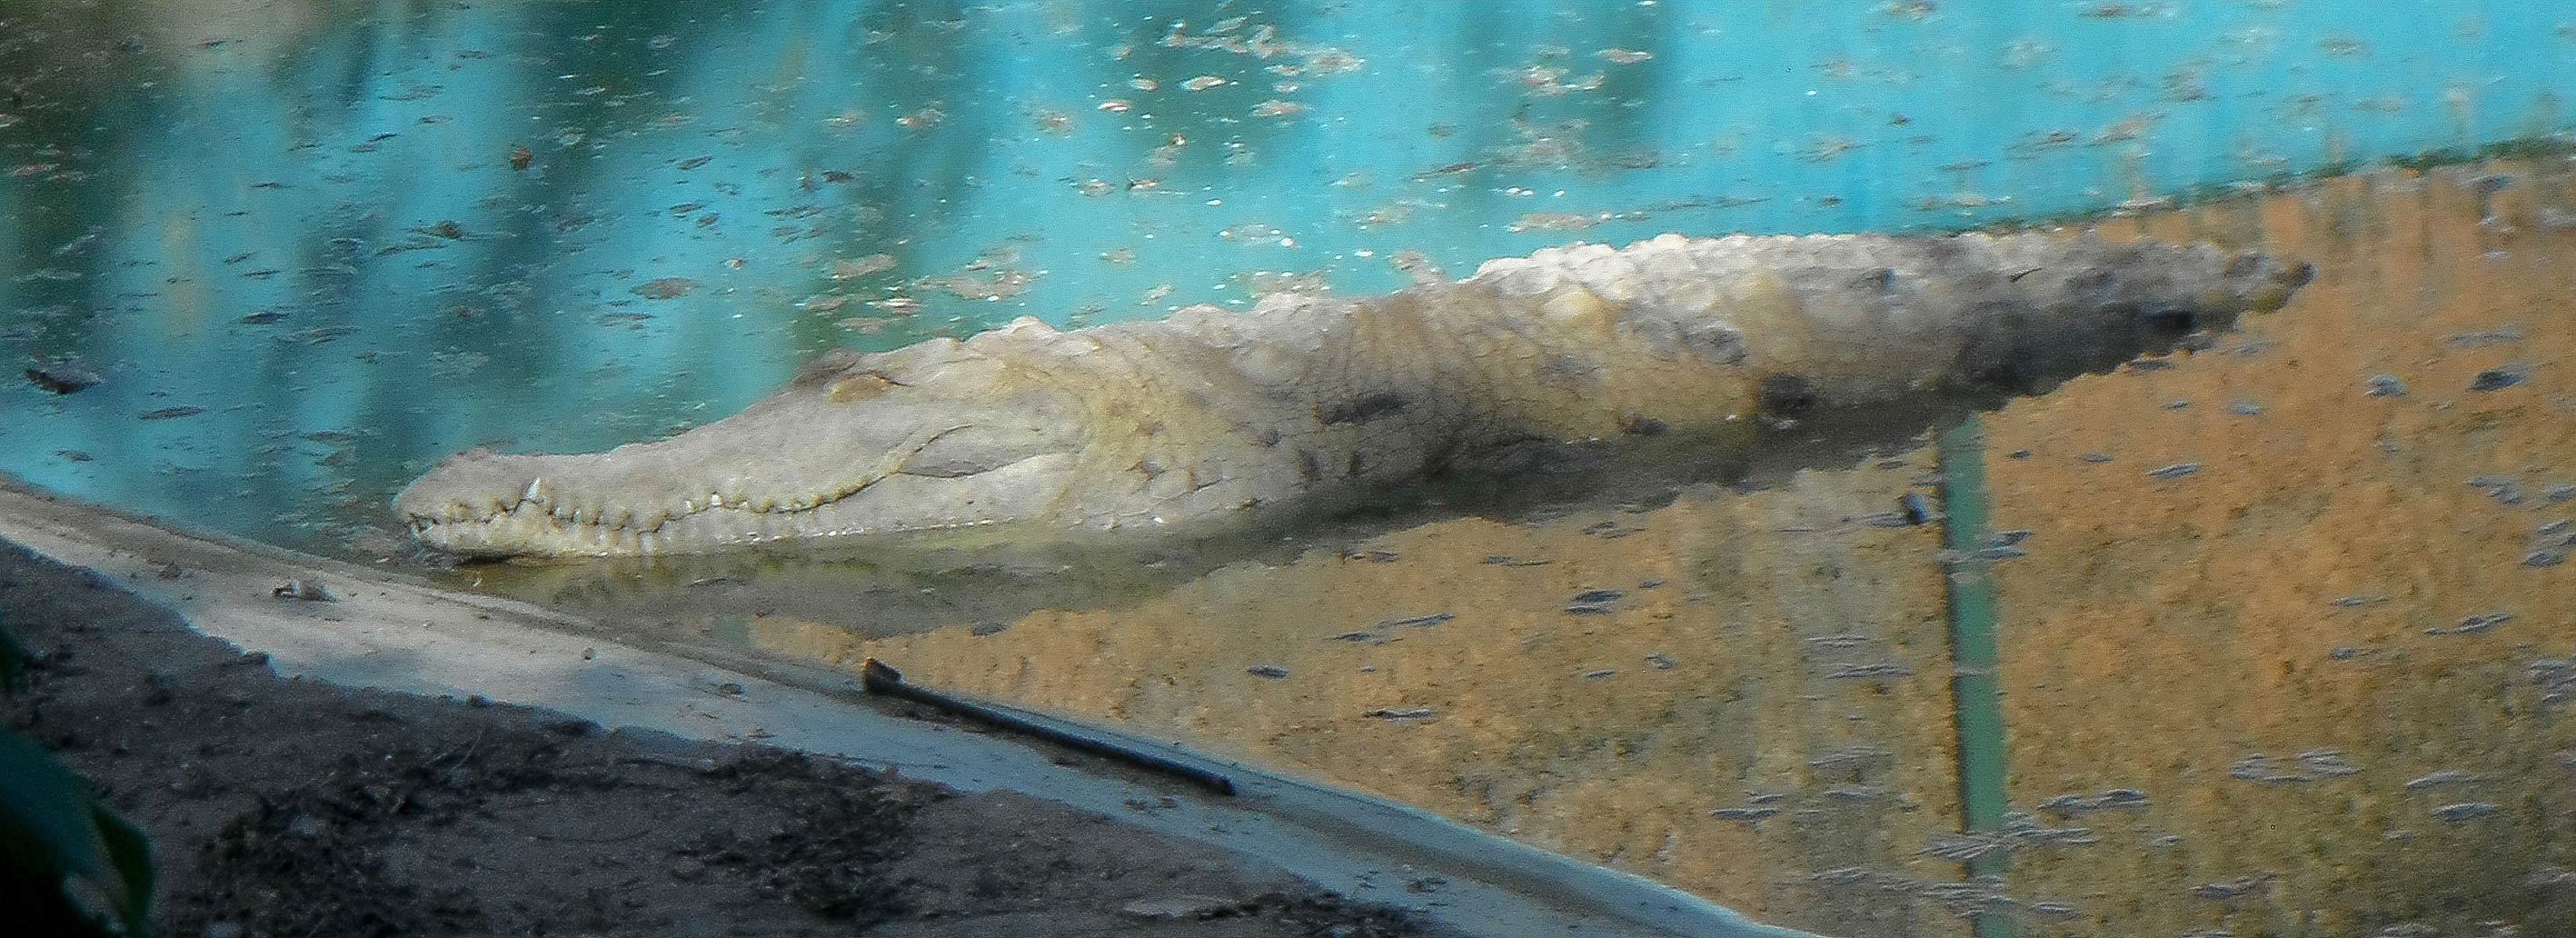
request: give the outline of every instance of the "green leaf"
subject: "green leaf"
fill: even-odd
[[[150,905],[153,897],[154,871],[149,837],[140,828],[105,806],[93,803],[92,816],[116,873],[125,887],[118,910],[127,935],[133,938],[148,938]]]
[[[30,885],[58,895],[65,877],[78,875],[97,885],[112,901],[128,935],[142,935],[147,927],[153,877],[147,836],[88,795],[84,782],[46,751],[13,733],[0,732],[0,871],[32,878]]]

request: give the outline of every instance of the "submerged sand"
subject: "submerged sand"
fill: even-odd
[[[1997,567],[2011,806],[2030,815],[2001,884],[1968,885],[1944,835],[1959,828],[1937,527],[1888,527],[1884,514],[1938,471],[1928,446],[1748,493],[1694,487],[1667,504],[1578,508],[1550,521],[1443,520],[1283,562],[1230,564],[1132,608],[1035,612],[998,631],[968,624],[873,641],[783,614],[752,619],[752,641],[775,651],[848,663],[876,655],[947,688],[1119,723],[1385,795],[1690,889],[1780,923],[1850,935],[1965,934],[1961,911],[2002,910],[2031,933],[2340,935],[2411,923],[2461,934],[2500,920],[2535,934],[2576,928],[2576,887],[2551,873],[2576,861],[2563,663],[2576,647],[2576,566],[2531,555],[2550,522],[2575,514],[2576,420],[2576,231],[2565,161],[2359,175],[2104,223],[2110,237],[2209,238],[2315,262],[2319,276],[2284,312],[2247,322],[2208,350],[2083,379],[1985,418],[1994,528],[2031,532]]]

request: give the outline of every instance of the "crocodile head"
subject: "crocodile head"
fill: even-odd
[[[788,387],[731,416],[662,440],[630,444],[596,454],[504,454],[480,448],[449,457],[400,493],[394,507],[425,544],[468,556],[611,556],[685,552],[790,539],[988,524],[1037,516],[1064,490],[1086,434],[1074,400],[1042,383],[1016,379],[1009,365],[946,339],[883,354],[833,352],[804,367]]]

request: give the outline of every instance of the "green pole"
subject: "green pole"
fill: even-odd
[[[1979,421],[1974,417],[1940,434],[1935,447],[1942,479],[1939,491],[1943,514],[1944,567],[1953,671],[1954,719],[1963,831],[1992,835],[2001,832],[2007,805],[2003,752],[2004,732],[1997,680],[1996,602],[1989,561],[1981,555],[1987,528],[1988,498],[1983,471],[1983,437]],[[2014,924],[2001,913],[1985,912],[1972,917],[1975,938],[2012,938]],[[1974,877],[2002,877],[2007,867],[2007,855],[1996,850],[1967,861],[1967,872]]]

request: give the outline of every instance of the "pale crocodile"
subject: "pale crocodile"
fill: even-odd
[[[1621,249],[1583,244],[1487,262],[1471,277],[1362,298],[1280,293],[1239,312],[1198,305],[1159,320],[1059,331],[1028,317],[962,342],[940,338],[884,353],[829,352],[746,411],[668,438],[590,454],[505,454],[479,449],[447,458],[398,496],[394,507],[426,544],[471,556],[600,556],[704,552],[780,542],[986,526],[1060,534],[1211,529],[1271,509],[1326,507],[1489,458],[1514,445],[1664,435],[1711,447],[1758,447],[1767,430],[1805,413],[1893,405],[1926,395],[2037,394],[2070,377],[2169,349],[2183,336],[2284,305],[2311,269],[2248,252],[2060,233],[2007,235],[1656,238]]]

